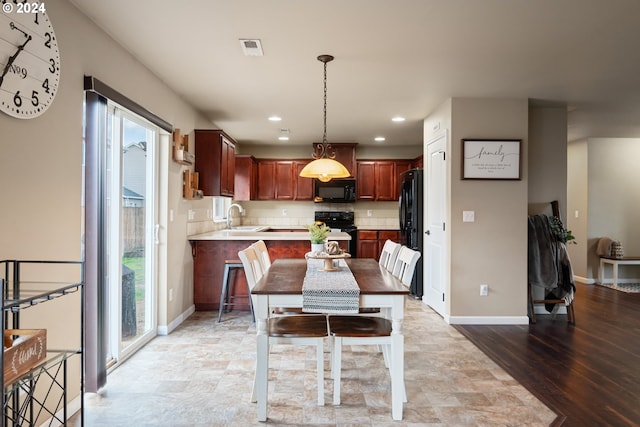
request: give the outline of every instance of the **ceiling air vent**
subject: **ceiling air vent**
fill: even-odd
[[[239,39],[245,56],[263,56],[263,53],[261,43],[259,39]]]

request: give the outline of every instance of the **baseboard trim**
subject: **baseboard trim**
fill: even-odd
[[[593,278],[587,278],[579,276],[574,275],[574,281],[584,284],[595,284],[596,282],[597,281]]]
[[[162,326],[158,326],[157,331],[158,336],[164,336],[168,335],[191,315],[195,312],[195,305],[191,305],[190,307],[178,316],[171,322],[167,325]]]
[[[470,325],[525,325],[529,324],[529,320],[528,316],[448,316],[447,321],[449,324]]]

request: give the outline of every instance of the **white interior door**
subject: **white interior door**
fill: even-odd
[[[446,254],[446,196],[447,180],[446,151],[447,135],[446,131],[427,143],[425,175],[425,198],[424,221],[425,227],[424,244],[425,260],[423,265],[424,271],[424,292],[423,301],[444,317],[445,315],[446,282],[445,277],[447,259]]]

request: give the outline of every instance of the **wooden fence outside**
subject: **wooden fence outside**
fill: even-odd
[[[123,251],[125,255],[141,253],[144,251],[145,241],[145,207],[122,207],[122,227]]]

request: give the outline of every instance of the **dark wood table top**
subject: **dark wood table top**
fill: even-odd
[[[295,259],[281,258],[274,261],[268,271],[256,285],[252,291],[253,294],[301,294],[303,281],[306,274],[307,264],[306,259]],[[361,295],[372,294],[409,294],[409,289],[402,282],[381,266],[374,258],[352,258],[345,260],[359,286]],[[325,274],[332,274],[330,271]]]

